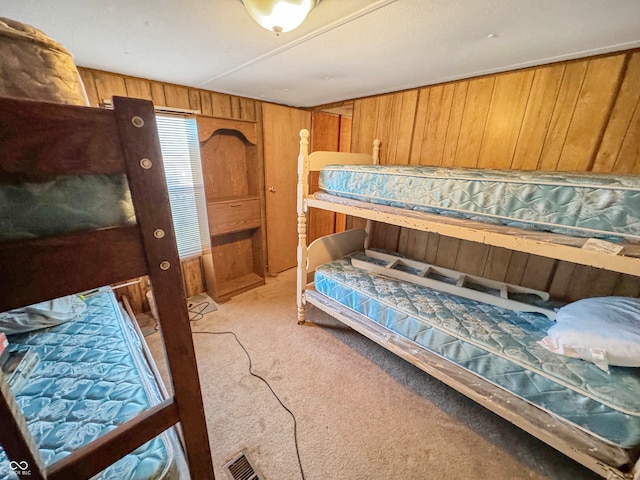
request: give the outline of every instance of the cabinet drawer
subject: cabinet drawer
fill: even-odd
[[[229,233],[260,227],[261,219],[259,199],[243,199],[210,203],[207,206],[210,234],[217,235]]]

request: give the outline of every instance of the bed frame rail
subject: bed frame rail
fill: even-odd
[[[6,98],[0,98],[0,180],[39,180],[51,175],[110,174],[124,173],[125,167],[120,143],[113,140],[118,138],[118,128],[114,118],[114,112],[110,110]]]
[[[37,239],[0,244],[0,271],[12,273],[0,277],[0,312],[106,285],[114,278],[127,279],[135,278],[146,274],[147,266],[139,230],[136,226],[127,226],[67,235],[53,238]],[[47,265],[46,271],[42,265]]]
[[[33,478],[88,478],[176,423],[181,422],[191,477],[195,479],[214,479],[206,422],[186,302],[153,106],[150,101],[117,97],[113,99],[114,110],[101,110],[83,107],[0,98],[0,181],[41,181],[56,175],[95,174],[127,174],[137,222],[135,226],[116,227],[34,240],[13,241],[0,245],[0,309],[5,310],[148,274],[154,289],[160,324],[174,395],[44,470],[23,417],[10,390],[3,381],[0,418],[16,427],[11,431],[0,427],[0,442],[12,461],[29,463]]]

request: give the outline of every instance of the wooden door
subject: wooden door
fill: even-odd
[[[297,159],[299,152],[299,131],[304,128],[310,130],[311,118],[310,112],[294,108],[265,103],[262,107],[264,148],[266,216],[268,270],[271,275],[296,266],[297,230],[296,197],[297,173]]]

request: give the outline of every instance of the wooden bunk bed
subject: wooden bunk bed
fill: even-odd
[[[90,478],[132,451],[176,424],[180,425],[191,477],[195,479],[214,478],[208,436],[192,338],[157,132],[153,105],[149,101],[115,97],[113,101],[114,109],[109,110],[5,98],[0,98],[0,182],[40,182],[62,175],[126,175],[136,218],[135,223],[83,231],[66,232],[55,236],[5,241],[0,244],[0,312],[148,275],[153,287],[173,390],[173,395],[54,463],[46,467],[11,390],[1,373],[0,418],[0,443],[10,460],[29,467],[31,478],[44,479]]]
[[[309,132],[302,129],[298,169],[297,200],[298,234],[297,303],[299,324],[305,323],[305,306],[311,304],[433,376],[604,477],[614,479],[640,479],[639,444],[622,448],[546,407],[541,406],[480,375],[470,367],[462,367],[439,351],[426,348],[392,328],[390,318],[378,313],[375,306],[358,309],[348,300],[339,300],[315,287],[312,276],[326,284],[327,266],[343,276],[345,297],[360,294],[354,283],[348,284],[347,277],[356,275],[355,260],[365,258],[361,252],[367,249],[373,221],[425,231],[627,274],[640,276],[640,262],[637,245],[627,245],[621,255],[584,248],[587,239],[554,233],[538,232],[427,213],[321,194],[309,194],[309,174],[327,165],[338,164],[377,165],[380,142],[374,141],[373,155],[330,152],[309,152],[308,142]],[[332,211],[367,219],[367,230],[356,229],[321,237],[307,247],[306,238],[307,212],[309,207]],[[383,274],[379,283],[369,282],[363,288],[397,289],[395,274],[389,281]],[[332,284],[341,288],[340,279]],[[399,260],[406,267],[413,264]],[[377,268],[383,270],[390,264]],[[348,263],[341,263],[344,256]],[[317,272],[324,269],[319,277]],[[412,328],[417,330],[415,321]]]

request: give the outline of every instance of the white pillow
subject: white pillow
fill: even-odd
[[[640,299],[625,297],[602,297],[581,300],[567,305],[558,310],[555,324],[548,330],[547,335],[539,344],[550,351],[570,357],[583,359],[594,363],[607,372],[610,365],[630,367],[640,367]]]
[[[7,335],[32,331],[57,325],[75,318],[86,310],[86,305],[76,294],[67,296],[17,309],[6,312],[0,313],[0,332],[6,333]]]

